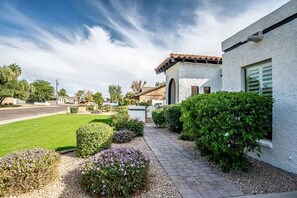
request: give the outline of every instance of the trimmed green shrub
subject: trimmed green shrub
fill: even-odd
[[[158,127],[165,127],[166,120],[165,117],[165,110],[163,109],[158,109],[152,112],[152,117],[154,124]]]
[[[112,197],[129,197],[138,190],[145,187],[147,183],[147,179],[149,167],[149,159],[143,155],[140,151],[132,148],[124,148],[118,147],[110,150],[106,150],[101,152],[90,158],[85,161],[81,168],[81,183],[84,190],[89,193],[97,197],[101,196]]]
[[[143,122],[136,119],[130,119],[128,115],[128,113],[124,112],[126,113],[118,113],[112,116],[112,120],[111,127],[112,125],[115,129],[117,131],[125,129],[127,129],[135,133],[136,136],[143,136],[144,130],[144,124]]]
[[[113,142],[116,143],[126,143],[131,141],[135,136],[134,132],[130,131],[131,130],[123,129],[125,130],[116,131],[113,135]]]
[[[108,104],[107,104],[103,106],[103,110],[106,112],[108,112],[112,111],[112,106]]]
[[[110,148],[112,141],[112,136],[113,132],[112,128],[108,125],[104,123],[97,122],[93,122],[82,126],[76,130],[77,148],[77,156],[81,157],[85,157],[96,154],[97,153],[106,148]]]
[[[220,93],[205,94],[192,97],[182,103],[182,118],[184,125],[184,131],[189,131],[189,134],[193,134],[196,140],[197,147],[203,154],[208,155],[211,160],[219,164],[223,171],[228,171],[232,169],[241,170],[247,170],[250,164],[248,159],[245,155],[247,151],[253,151],[260,152],[259,139],[263,139],[271,129],[272,102],[272,98],[250,93],[236,92],[218,92]]]
[[[71,106],[70,111],[71,114],[78,113],[78,108],[76,107],[72,107]]]
[[[10,155],[5,156],[0,159],[0,197],[4,196],[17,195],[22,193],[29,192],[44,186],[51,182],[57,178],[59,173],[58,171],[58,167],[60,160],[60,155],[53,151],[42,149],[35,149],[33,150],[28,150],[20,151]]]
[[[143,136],[144,134],[144,122],[141,121],[137,119],[131,119],[127,122],[127,126],[126,128],[131,131],[135,133],[136,136]]]
[[[173,105],[170,105],[165,108],[165,114],[166,124],[170,131],[176,132],[179,133],[182,131],[183,124],[180,119],[181,115],[182,115],[181,110],[181,106],[177,104]]]
[[[89,111],[93,111],[94,109],[94,105],[90,105],[86,107],[86,110]]]
[[[129,120],[129,117],[127,112],[123,113],[119,113],[112,115],[112,122],[111,124],[115,129],[117,131],[125,129],[127,129],[127,124]]]

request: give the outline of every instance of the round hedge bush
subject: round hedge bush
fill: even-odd
[[[113,134],[113,142],[116,143],[123,143],[130,142],[135,136],[134,132],[130,131],[126,129],[118,131]]]
[[[81,157],[85,157],[93,155],[97,153],[106,148],[110,148],[112,141],[112,136],[113,132],[112,128],[108,125],[104,123],[96,122],[98,123],[94,122],[82,126],[76,130],[77,148],[77,156]]]
[[[113,197],[117,196],[122,197],[128,197],[135,192],[141,188],[145,187],[147,183],[147,179],[149,166],[149,159],[143,155],[140,151],[133,148],[126,148],[118,147],[109,150],[105,150],[99,153],[94,156],[87,159],[84,163],[81,168],[81,182],[84,190],[89,193],[95,196],[102,196]]]
[[[165,127],[166,120],[165,115],[165,110],[163,109],[158,109],[152,112],[152,117],[154,124],[158,127]]]
[[[58,167],[60,160],[60,155],[56,152],[44,149],[36,149],[32,150],[27,150],[16,152],[13,154],[5,156],[0,159],[0,197],[4,196],[15,195],[23,193],[32,191],[41,187],[51,182],[57,178],[58,174]]]

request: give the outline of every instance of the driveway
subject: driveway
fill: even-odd
[[[36,107],[28,108],[16,109],[12,109],[0,110],[0,121],[5,121],[7,120],[18,119],[33,116],[44,114],[48,114],[55,113],[68,110],[67,109],[67,106],[56,106],[52,107]]]

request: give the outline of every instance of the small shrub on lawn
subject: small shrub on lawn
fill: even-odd
[[[71,107],[70,109],[70,113],[73,114],[78,113],[78,108],[74,107]]]
[[[158,127],[165,127],[166,120],[165,117],[165,110],[163,109],[158,109],[152,112],[152,117],[154,124]]]
[[[107,104],[103,106],[103,110],[106,112],[108,112],[112,111],[112,106],[108,104]]]
[[[97,153],[106,148],[110,147],[112,142],[112,136],[113,132],[112,128],[108,125],[104,123],[97,123],[93,122],[82,126],[76,130],[77,148],[77,156],[81,157],[85,157],[96,154]]]
[[[126,129],[118,131],[113,134],[113,142],[116,143],[126,143],[131,141],[135,136],[134,132],[130,131]]]
[[[143,155],[140,151],[132,148],[123,148],[119,147],[110,150],[106,150],[99,153],[94,156],[87,159],[84,163],[81,168],[81,182],[84,190],[89,193],[95,196],[118,197],[129,197],[138,190],[146,186],[149,166],[149,159]]]
[[[127,126],[126,128],[131,131],[134,132],[135,135],[138,136],[143,136],[144,132],[144,122],[141,121],[137,119],[131,119],[127,122]]]
[[[15,105],[13,103],[9,103],[10,106]]]
[[[0,158],[0,197],[4,196],[15,195],[23,193],[32,191],[46,185],[56,179],[58,175],[58,165],[60,161],[60,155],[53,151],[42,149],[36,149],[32,150],[26,150],[22,151],[9,155]]]
[[[180,119],[181,115],[182,115],[181,110],[181,106],[176,104],[175,105],[171,105],[166,107],[165,112],[166,125],[168,126],[169,130],[175,132],[180,133],[182,130],[183,124]]]
[[[90,105],[86,107],[86,110],[89,111],[93,111],[94,109],[94,105]]]
[[[197,148],[204,154],[209,156],[209,158],[219,164],[223,171],[228,171],[232,169],[239,170],[247,170],[250,164],[248,159],[245,155],[247,151],[253,151],[260,152],[260,149],[258,140],[264,138],[271,129],[272,99],[271,97],[265,97],[257,94],[238,92],[218,92],[220,93],[205,94],[192,97],[182,103],[182,110],[183,114],[182,119],[184,123],[184,130],[188,130],[195,136]]]

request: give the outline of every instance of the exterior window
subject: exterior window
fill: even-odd
[[[191,96],[193,96],[199,94],[199,87],[197,86],[191,86]]]
[[[246,68],[246,73],[245,71],[246,79],[246,92],[257,93],[261,95],[270,96],[272,97],[272,69],[272,64],[270,60],[269,62],[261,63]],[[267,134],[266,139],[272,140],[272,131],[271,131]],[[272,112],[271,114],[270,122],[267,123],[272,123]]]
[[[246,92],[259,93],[257,94],[263,95],[272,96],[272,66],[271,62],[259,64],[251,67],[246,68]]]
[[[210,94],[211,92],[211,87],[207,86],[205,86],[204,89],[204,93],[206,94]]]

